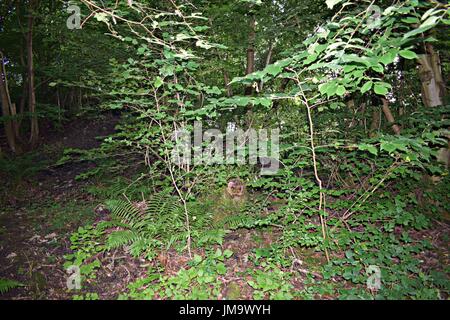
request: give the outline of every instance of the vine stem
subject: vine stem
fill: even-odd
[[[313,163],[314,171],[315,178],[318,184],[320,192],[319,201],[319,214],[321,225],[322,231],[322,235],[325,242],[327,239],[325,222],[323,217],[322,212],[325,208],[323,208],[325,194],[323,192],[322,181],[318,175],[317,162],[314,140],[314,127],[312,119],[311,110],[308,101],[304,98],[304,102],[307,108],[308,119],[310,131],[310,140]],[[327,262],[330,262],[327,246],[326,248],[326,244],[324,248]]]
[[[326,209],[324,208],[325,196],[323,190],[322,181],[318,174],[318,169],[316,153],[316,149],[314,141],[315,132],[314,129],[314,125],[312,120],[311,107],[300,83],[297,72],[293,70],[296,74],[295,80],[299,87],[301,94],[304,105],[305,104],[307,111],[309,127],[310,135],[310,143],[313,162],[313,166],[315,178],[319,187],[319,214],[321,225],[323,239],[325,244],[324,249],[327,261],[330,262],[329,254],[326,245],[327,235],[326,228],[326,224],[323,217],[322,212]]]

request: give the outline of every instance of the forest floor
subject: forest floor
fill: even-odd
[[[93,165],[85,162],[56,166],[52,165],[61,155],[64,148],[92,149],[100,145],[98,137],[105,136],[112,132],[117,121],[117,117],[109,116],[101,120],[77,121],[67,125],[62,136],[57,133],[49,133],[45,138],[38,157],[33,159],[29,164],[37,167],[32,176],[22,176],[13,183],[14,190],[0,198],[0,278],[17,280],[24,285],[11,290],[0,297],[0,299],[73,299],[73,293],[67,290],[67,281],[68,275],[63,266],[65,260],[64,255],[71,253],[69,237],[80,226],[107,219],[107,215],[96,210],[101,203],[95,196],[86,192],[86,188],[91,182],[75,178]],[[246,269],[255,267],[248,257],[257,248],[264,248],[271,244],[277,236],[276,232],[266,233],[255,230],[242,229],[226,234],[222,249],[231,249],[235,254],[226,261],[227,271],[219,280],[224,284],[218,299],[252,299],[253,290],[248,284],[248,278],[245,274]],[[129,284],[145,276],[150,265],[162,262],[133,258],[122,249],[106,253],[100,253],[95,257],[101,261],[101,266],[94,279],[87,282],[87,291],[97,293],[100,299],[116,299],[122,293],[126,291]],[[436,222],[434,228],[424,231],[416,232],[411,236],[418,238],[429,239],[436,249],[428,252],[422,252],[419,258],[424,260],[423,269],[449,265],[449,250],[447,238],[450,228],[446,223]],[[323,253],[305,250],[300,252],[291,252],[296,258],[296,262],[290,269],[298,272],[290,280],[295,289],[301,290],[307,273],[319,280],[322,276],[316,267],[325,262]],[[164,254],[164,274],[175,275],[181,268],[185,268],[190,259],[187,254],[171,250]],[[324,294],[321,299],[336,299],[336,296]],[[202,249],[193,253],[202,254]]]

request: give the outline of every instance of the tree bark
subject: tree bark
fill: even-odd
[[[28,81],[28,87],[29,109],[31,116],[31,121],[30,142],[31,146],[36,146],[39,136],[39,132],[38,119],[36,112],[36,102],[35,91],[34,78],[33,49],[33,34],[34,20],[33,11],[36,7],[36,0],[30,0],[29,5],[28,31],[27,34],[27,59]]]
[[[375,137],[376,135],[376,133],[375,133],[378,129],[380,125],[380,119],[381,113],[379,108],[374,108],[372,115],[372,119],[369,133],[369,137]]]
[[[387,99],[383,98],[382,97],[383,107],[382,105],[382,110],[388,122],[391,126],[393,130],[396,135],[399,135],[401,131],[399,126],[396,124],[395,123],[395,119],[389,107],[389,103]]]
[[[255,16],[254,14],[250,14],[250,29],[248,37],[247,57],[246,70],[246,75],[253,73],[255,70],[255,53],[256,31],[256,21]],[[251,95],[253,92],[253,88],[252,86],[248,86],[245,90],[245,95]]]
[[[432,45],[429,42],[426,46],[426,54],[420,55],[419,58],[419,75],[422,86],[422,98],[423,102],[426,107],[435,107],[444,105],[444,98],[446,94],[445,83],[443,79],[439,54],[434,49]],[[450,161],[450,136],[447,136],[448,144],[448,148],[441,148],[438,152],[437,160],[445,164],[448,169]]]
[[[273,43],[271,42],[269,46],[269,48],[267,54],[265,63],[265,67],[267,67],[270,63],[272,58],[273,50]],[[264,84],[264,82],[262,81],[260,82],[259,91],[262,91]]]
[[[13,120],[7,118],[12,116],[11,109],[12,105],[9,93],[7,79],[6,69],[4,63],[4,55],[0,52],[1,65],[0,76],[0,100],[2,108],[2,114],[5,118],[4,123],[5,133],[9,147],[13,153],[17,152],[16,138]]]
[[[229,97],[233,96],[233,92],[231,86],[229,85],[230,81],[230,78],[227,70],[224,70],[223,75],[224,73],[224,77],[225,87],[227,92],[227,96]]]

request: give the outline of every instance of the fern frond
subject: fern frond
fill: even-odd
[[[173,196],[168,192],[155,194],[149,201],[144,202],[145,206],[138,208],[132,203],[119,200],[111,200],[106,203],[116,224],[121,224],[126,230],[117,231],[111,234],[108,239],[108,244],[109,248],[114,248],[129,245],[133,255],[138,255],[151,247],[160,246],[164,243],[169,242],[169,246],[181,236],[182,240],[186,239],[184,232],[184,212],[181,207],[177,198]]]
[[[23,286],[23,284],[17,281],[8,279],[0,279],[0,294],[4,294],[14,288],[18,287]]]
[[[246,228],[251,227],[255,224],[257,220],[252,216],[248,214],[239,214],[237,215],[231,215],[226,217],[221,221],[221,225],[230,229],[230,230],[234,230],[240,228]]]
[[[112,217],[115,219],[132,226],[142,220],[142,215],[140,211],[130,203],[125,201],[119,200],[110,200],[106,202],[107,207],[111,210]]]
[[[107,242],[107,247],[110,249],[114,249],[122,246],[129,245],[129,244],[139,240],[142,237],[136,231],[132,230],[120,230],[114,232],[109,235]]]

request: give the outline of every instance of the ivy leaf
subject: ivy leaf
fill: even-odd
[[[146,50],[146,48],[144,47],[139,47],[137,51],[139,55],[140,54],[143,54]]]
[[[155,88],[159,88],[162,84],[163,85],[164,82],[163,81],[160,77],[157,77],[154,82],[154,83]]]

